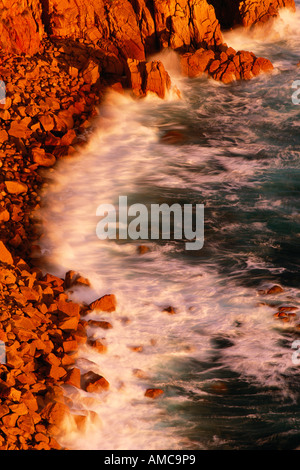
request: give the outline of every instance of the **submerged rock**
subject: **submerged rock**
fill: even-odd
[[[162,389],[154,388],[149,388],[151,389],[147,389],[145,393],[145,397],[153,399],[155,399],[159,397],[164,394],[164,391]]]

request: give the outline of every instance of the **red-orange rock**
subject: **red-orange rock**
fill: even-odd
[[[106,295],[95,301],[90,304],[89,307],[91,310],[95,310],[107,312],[112,312],[116,310],[117,305],[116,296],[112,294],[108,294],[110,295]]]
[[[182,73],[188,77],[193,78],[198,76],[204,73],[208,69],[209,65],[215,58],[215,53],[211,50],[206,50],[202,48],[193,53],[186,53],[181,56],[181,65]]]
[[[0,262],[5,263],[11,265],[13,264],[13,258],[11,254],[2,241],[0,241]]]
[[[87,343],[90,347],[94,349],[98,352],[102,354],[106,353],[107,351],[107,346],[102,343],[101,341],[97,340],[89,340]]]
[[[149,388],[151,389],[147,389],[145,393],[145,397],[151,398],[154,399],[159,397],[160,396],[164,394],[164,391],[160,389],[154,388]]]
[[[104,321],[88,320],[88,326],[97,327],[101,328],[105,330],[113,328],[112,324],[108,322]]]
[[[62,403],[58,402],[54,403],[50,403],[45,406],[41,413],[41,417],[47,422],[51,424],[60,425],[65,417],[65,416],[69,414],[69,410],[68,406]]]
[[[169,75],[166,71],[161,61],[143,62],[133,59],[128,59],[127,64],[128,68],[127,73],[129,85],[135,95],[139,97],[145,96],[149,93],[153,93],[157,95],[161,98],[164,98],[171,87],[171,80]]]
[[[33,54],[39,51],[40,43],[44,30],[41,19],[42,13],[42,3],[38,0],[26,0],[20,1],[14,0],[10,1],[6,0],[1,0],[0,3],[1,18],[0,25],[0,49],[6,53],[12,53],[17,54],[24,53]]]
[[[86,391],[91,393],[95,393],[108,390],[109,388],[109,382],[103,377],[91,371],[86,373],[82,376],[81,385],[81,387]]]
[[[144,94],[152,93],[156,94],[159,98],[165,98],[166,94],[170,89],[171,85],[171,80],[169,75],[166,71],[161,61],[154,61],[150,62],[147,62],[145,68]]]
[[[64,383],[75,387],[80,389],[81,387],[81,374],[80,369],[79,369],[75,367],[69,371],[68,372],[64,380]]]
[[[272,286],[270,289],[269,288],[266,292],[267,295],[272,295],[284,292],[284,290],[281,286],[277,285]]]

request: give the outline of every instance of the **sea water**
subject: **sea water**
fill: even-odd
[[[300,108],[292,102],[292,83],[299,78],[300,10],[295,13],[283,12],[266,34],[238,30],[225,34],[225,41],[237,50],[246,49],[271,60],[275,67],[273,74],[262,75],[248,82],[236,82],[228,86],[204,77],[184,80],[178,73],[175,52],[161,56],[172,76],[172,81],[181,91],[181,99],[172,95],[164,101],[152,96],[138,102],[129,96],[109,93],[99,111],[99,118],[93,131],[86,135],[86,143],[75,157],[63,161],[54,169],[53,182],[45,193],[43,253],[52,272],[61,276],[71,269],[90,279],[91,288],[76,288],[71,298],[87,304],[105,294],[115,293],[118,305],[115,313],[92,312],[85,319],[108,320],[114,328],[107,331],[88,327],[88,336],[103,341],[107,346],[107,354],[99,354],[87,345],[81,346],[76,364],[83,373],[91,370],[104,376],[110,383],[109,391],[93,395],[67,386],[65,391],[74,413],[99,415],[99,420],[91,420],[85,432],[68,427],[60,443],[74,449],[147,450],[172,449],[293,449],[300,445],[299,366],[293,360],[293,343],[297,338],[297,318],[286,324],[273,317],[278,305],[300,306],[299,273]],[[205,208],[205,241],[203,249],[190,253],[180,240],[113,240],[101,241],[96,237],[97,207],[102,204],[117,204],[119,196],[127,196],[131,204],[203,204]],[[162,388],[165,394],[154,401],[144,396],[146,388]],[[264,295],[265,290],[274,284],[282,286],[284,292],[271,296]],[[145,244],[150,250],[141,256],[137,250],[139,244]],[[163,310],[171,305],[176,313],[172,316]]]

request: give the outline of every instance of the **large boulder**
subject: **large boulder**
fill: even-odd
[[[44,31],[42,20],[42,3],[38,0],[0,0],[0,48],[2,52],[12,54],[18,53],[34,54],[39,51],[40,44]]]
[[[153,93],[157,95],[161,98],[165,97],[171,86],[171,80],[161,61],[142,62],[132,59],[127,60],[128,70],[128,79],[129,85],[132,89],[134,94],[139,97],[145,96],[149,93]]]
[[[197,48],[202,47],[214,47],[220,45],[223,41],[219,23],[216,17],[214,8],[205,0],[181,0],[177,1],[173,0],[153,0],[154,8],[154,14],[157,36],[161,47],[169,47],[176,50],[185,50],[191,47]]]

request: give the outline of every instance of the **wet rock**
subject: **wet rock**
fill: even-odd
[[[277,285],[274,285],[265,292],[266,295],[273,295],[281,293],[285,292],[284,291],[284,290],[281,286]]]
[[[112,324],[108,322],[104,321],[88,320],[88,326],[101,328],[105,330],[113,328]]]
[[[64,284],[66,289],[69,289],[76,286],[90,286],[90,284],[89,280],[83,277],[78,273],[75,273],[77,272],[71,270],[66,273],[65,280]]]
[[[161,140],[164,144],[173,145],[177,145],[184,142],[185,141],[185,137],[183,133],[181,131],[175,130],[172,130],[165,132],[163,136],[162,135]]]
[[[109,383],[105,378],[98,374],[91,371],[88,372],[82,375],[81,384],[81,388],[86,391],[92,393],[97,393],[101,392],[106,391],[109,389]]]
[[[197,77],[201,75],[208,70],[210,63],[215,59],[215,55],[214,51],[201,48],[194,53],[186,53],[181,56],[181,69],[183,74],[191,78]]]
[[[139,245],[137,249],[138,253],[138,254],[142,255],[148,253],[150,250],[150,248],[144,245],[140,245],[140,247]]]
[[[107,346],[102,343],[101,341],[97,340],[88,340],[87,343],[91,348],[95,350],[101,354],[103,354],[107,352]]]
[[[173,315],[177,313],[175,308],[171,306],[165,308],[164,307],[163,312],[167,313],[171,315]]]
[[[92,310],[107,312],[112,312],[116,310],[117,304],[116,298],[113,294],[109,294],[104,296],[97,300],[93,302],[89,305],[90,310],[94,311]]]
[[[127,64],[128,68],[127,73],[129,85],[133,92],[138,97],[146,96],[149,92],[157,95],[161,98],[165,97],[171,87],[171,80],[161,61],[144,62],[133,59],[128,59]]]
[[[149,388],[151,389],[147,389],[145,393],[145,397],[152,398],[150,399],[155,399],[163,395],[164,393],[164,391],[160,389],[156,388]]]

